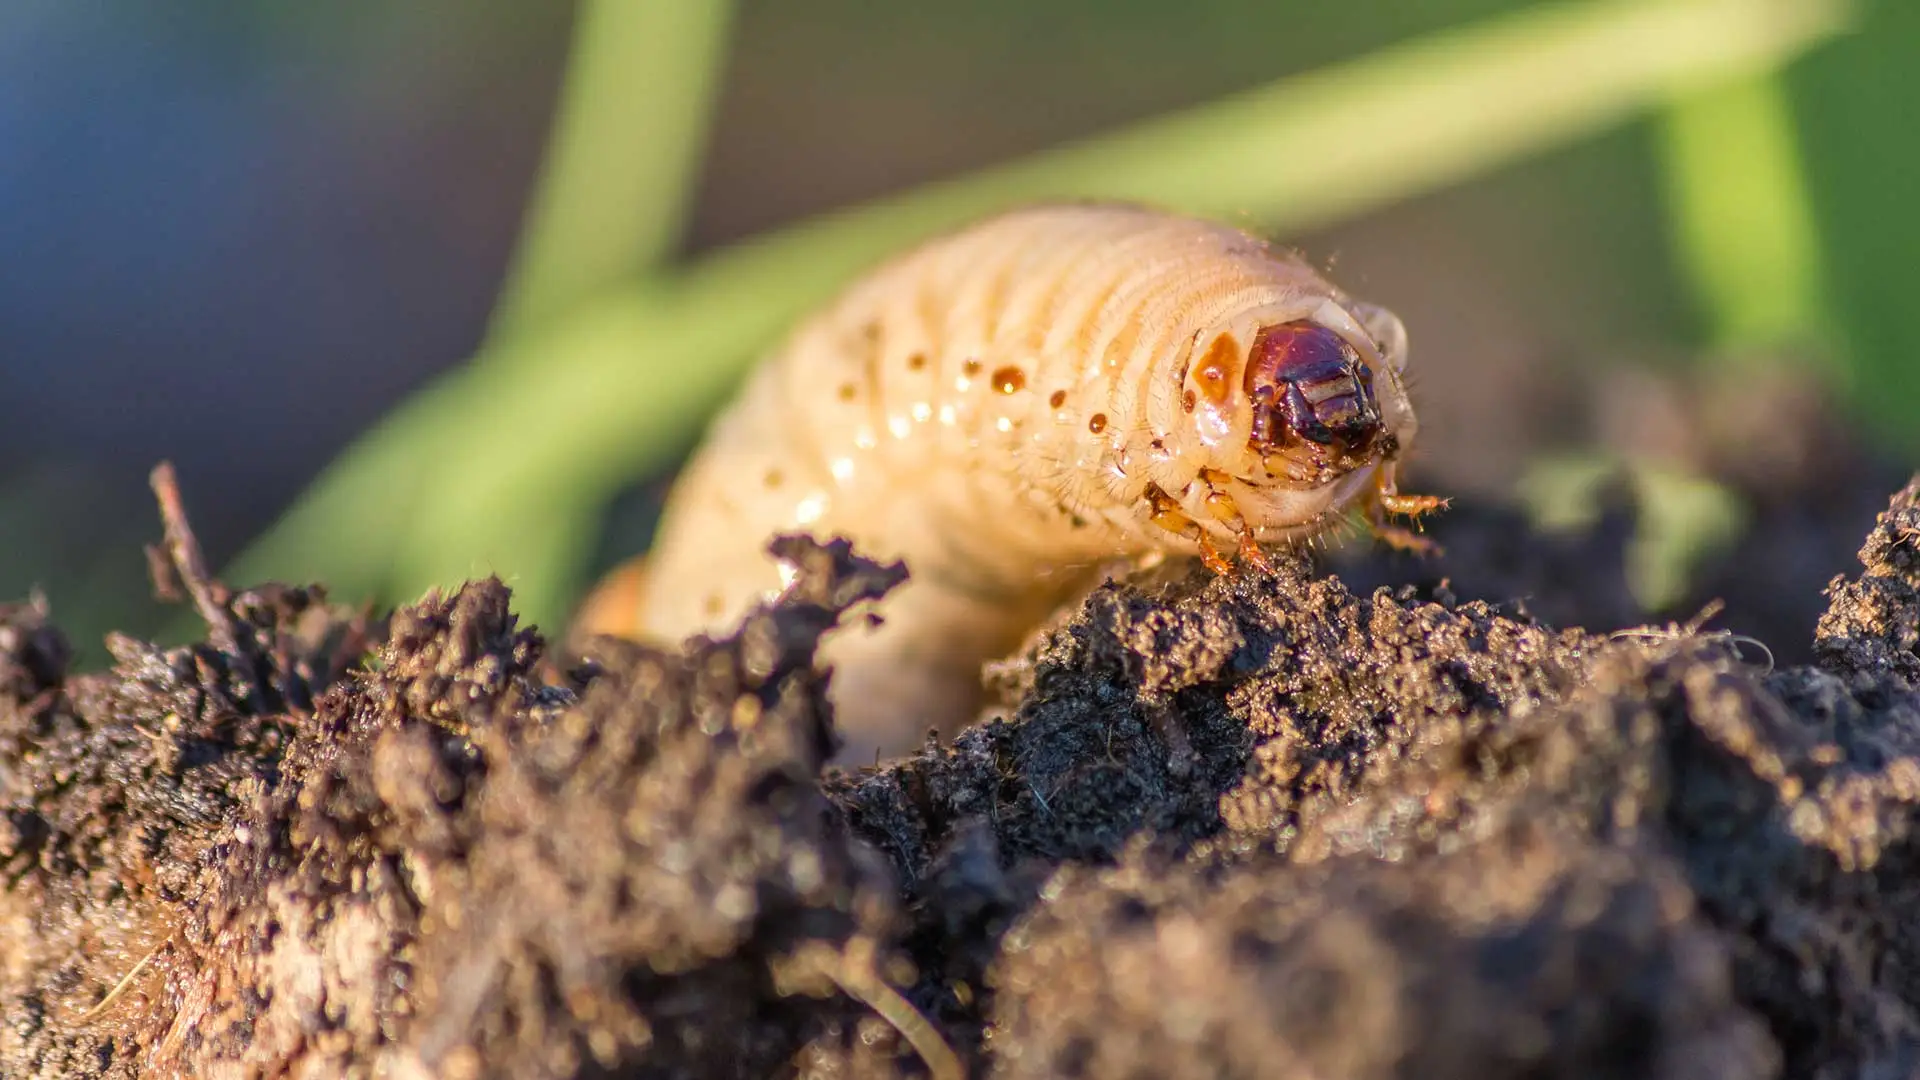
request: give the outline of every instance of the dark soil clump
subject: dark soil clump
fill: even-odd
[[[1727,631],[1680,627],[1616,635],[1640,614],[1620,601],[1619,552],[1631,505],[1573,537],[1538,538],[1500,508],[1460,507],[1444,530],[1450,562],[1345,564],[1336,578],[1299,556],[1224,579],[1180,566],[1097,590],[992,673],[1002,717],[879,769],[830,770],[833,732],[812,650],[836,620],[900,579],[837,544],[783,541],[803,585],[728,638],[669,652],[601,641],[563,652],[515,623],[503,585],[479,581],[373,622],[328,607],[316,589],[231,593],[205,577],[182,519],[170,512],[168,564],[211,625],[207,643],[170,651],[116,638],[112,671],[75,675],[44,602],[0,610],[0,1076],[811,1076],[1896,1077],[1920,1068],[1920,478],[1873,525],[1854,576],[1833,579],[1817,632],[1776,650],[1810,662],[1775,668]]]

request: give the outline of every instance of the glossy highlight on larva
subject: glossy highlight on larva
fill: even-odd
[[[662,639],[730,629],[749,606],[782,590],[782,569],[764,550],[779,532],[848,536],[865,555],[905,561],[910,580],[879,605],[879,623],[844,626],[824,646],[837,720],[852,761],[915,746],[930,728],[950,732],[976,716],[981,663],[1004,653],[1054,607],[1120,561],[1164,552],[1197,554],[1224,573],[1233,554],[1257,562],[1261,545],[1313,535],[1359,504],[1386,540],[1419,544],[1385,515],[1431,510],[1440,500],[1397,493],[1393,470],[1417,431],[1404,386],[1407,336],[1392,313],[1348,297],[1297,256],[1227,226],[1125,205],[1064,205],[1014,211],[921,246],[879,268],[798,327],[722,415],[670,495],[639,603],[637,634]]]

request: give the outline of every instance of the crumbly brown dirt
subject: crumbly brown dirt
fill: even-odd
[[[111,671],[78,675],[44,602],[0,608],[0,1076],[870,1077],[967,1074],[1012,1077],[1901,1077],[1920,1066],[1920,477],[1878,516],[1852,573],[1831,580],[1825,613],[1775,650],[1810,662],[1777,668],[1722,629],[1615,634],[1638,614],[1620,600],[1625,505],[1578,536],[1536,537],[1503,508],[1460,506],[1438,527],[1451,552],[1439,566],[1386,560],[1331,575],[1299,555],[1223,579],[1182,566],[1099,589],[990,674],[1002,717],[882,768],[831,770],[832,724],[812,650],[836,620],[899,580],[838,544],[786,541],[803,587],[726,638],[665,652],[602,640],[562,651],[517,624],[499,581],[476,582],[374,621],[328,606],[319,590],[270,587],[234,595],[205,578],[177,521],[171,561],[211,624],[207,642],[171,650],[115,638]],[[1818,590],[1776,539],[1745,554],[1749,591]]]

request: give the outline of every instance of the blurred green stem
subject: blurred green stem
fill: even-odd
[[[520,610],[540,623],[558,618],[580,572],[581,539],[609,494],[685,445],[758,348],[851,274],[900,245],[1009,204],[1056,197],[1129,198],[1287,232],[1322,226],[1575,139],[1685,92],[1769,69],[1838,29],[1850,8],[1840,0],[1598,0],[1536,9],[1414,42],[983,173],[813,221],[710,256],[682,274],[607,292],[541,333],[502,343],[401,406],[338,463],[229,573],[237,582],[289,574],[326,579],[343,598],[372,592],[392,601],[496,567],[510,574]]]
[[[731,4],[724,0],[579,0],[568,64],[545,159],[490,332],[496,337],[549,321],[594,292],[657,266],[679,241],[703,153],[730,21]]]
[[[1790,105],[1778,75],[1760,75],[1687,96],[1664,112],[1659,129],[1671,229],[1680,262],[1706,320],[1710,343],[1723,358],[1815,344],[1830,324],[1824,297],[1823,260]]]
[[[699,167],[732,12],[728,0],[578,0],[567,67],[543,163],[523,224],[520,240],[489,329],[488,349],[515,334],[539,328],[593,294],[658,267],[678,243]],[[434,474],[430,462],[463,417],[457,375],[419,396],[332,462],[326,480],[315,486],[277,530],[309,530],[318,549],[311,557],[263,558],[280,575],[324,578],[344,597],[391,596],[383,585],[415,501]],[[232,572],[244,575],[262,560],[250,554]],[[340,527],[358,519],[365,527]]]

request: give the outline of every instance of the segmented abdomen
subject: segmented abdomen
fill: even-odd
[[[831,648],[842,723],[858,738],[865,713],[917,708],[941,725],[939,697],[969,696],[980,662],[1011,642],[1103,559],[1184,544],[1152,523],[1151,488],[1172,492],[1193,481],[1202,451],[1180,391],[1200,331],[1230,312],[1280,301],[1302,292],[1339,295],[1307,266],[1233,229],[1130,207],[1061,205],[1011,213],[912,251],[861,281],[797,330],[717,423],[673,495],[651,563],[644,628],[663,637],[726,627],[750,604],[782,584],[763,544],[782,530],[849,536],[868,555],[906,560],[911,581],[882,607],[888,623],[877,633],[843,633]],[[852,705],[855,683],[870,700]]]

